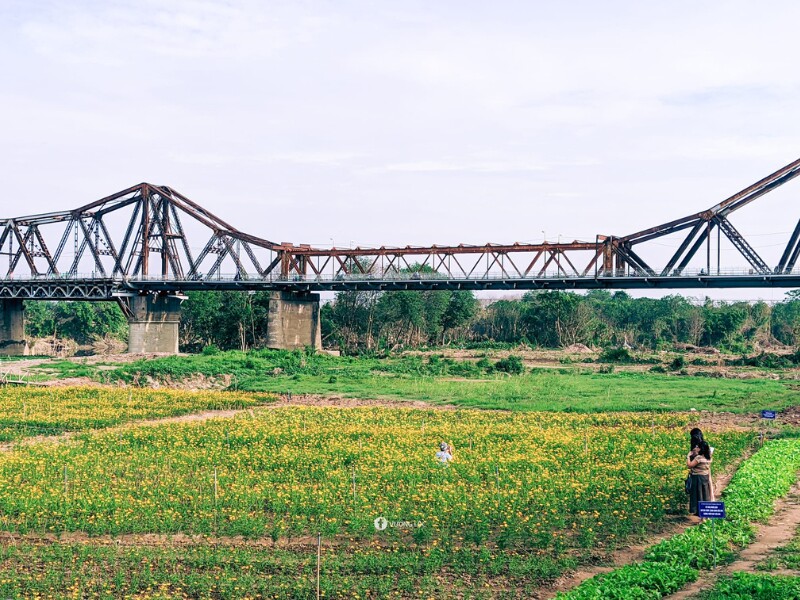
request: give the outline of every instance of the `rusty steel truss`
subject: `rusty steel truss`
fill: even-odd
[[[238,230],[170,187],[143,183],[73,210],[0,220],[0,257],[6,257],[0,268],[0,297],[102,300],[149,292],[176,293],[191,290],[214,289],[317,291],[356,289],[379,290],[418,289],[560,289],[581,288],[800,287],[800,274],[794,270],[800,255],[800,221],[795,227],[776,266],[770,266],[729,220],[733,213],[800,174],[799,159],[705,211],[625,236],[598,235],[594,240],[563,243],[458,245],[454,246],[351,248],[324,248],[273,242]],[[661,237],[682,235],[674,253],[661,265],[645,259],[641,250]],[[720,249],[723,242],[733,247],[749,266],[745,271],[729,272],[720,265]]]

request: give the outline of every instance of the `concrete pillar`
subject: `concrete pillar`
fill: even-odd
[[[300,349],[310,346],[316,349],[322,349],[320,321],[320,294],[285,292],[271,292],[269,299],[269,311],[267,329],[267,346],[276,349]]]
[[[24,334],[24,322],[23,299],[0,299],[0,356],[23,356],[29,354],[29,350]]]
[[[165,353],[178,354],[178,347],[181,297],[167,295],[134,296],[130,300],[130,307],[132,315],[128,317],[129,327],[129,336],[128,353]]]

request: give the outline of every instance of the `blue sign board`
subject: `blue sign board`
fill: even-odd
[[[764,419],[775,419],[776,417],[776,411],[762,410],[761,413],[761,418]]]
[[[709,501],[700,501],[698,504],[698,515],[700,518],[715,519],[722,519],[726,518],[725,506],[724,502],[718,501],[713,502]]]

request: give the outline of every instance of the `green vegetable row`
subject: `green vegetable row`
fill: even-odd
[[[701,597],[705,600],[800,600],[800,577],[762,575],[740,572],[726,577],[720,578],[713,589]]]
[[[606,574],[593,577],[569,592],[558,595],[563,600],[578,600],[602,598],[609,600],[657,599],[674,592],[697,578],[699,569],[709,569],[713,564],[712,541],[712,523],[707,521],[654,546],[647,552],[645,562],[626,566]],[[715,529],[718,562],[730,562],[735,557],[735,552],[751,543],[755,535],[754,522],[767,520],[774,510],[774,501],[786,494],[796,479],[797,472],[800,468],[800,440],[776,440],[768,443],[739,469],[725,493],[727,519],[717,522]]]

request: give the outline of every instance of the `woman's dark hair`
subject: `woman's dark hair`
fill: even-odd
[[[690,432],[690,451],[696,447],[701,445],[704,441],[702,431],[698,428],[693,428]]]
[[[711,454],[710,447],[708,443],[704,441],[699,442],[700,454],[704,456],[707,460],[711,460]]]

